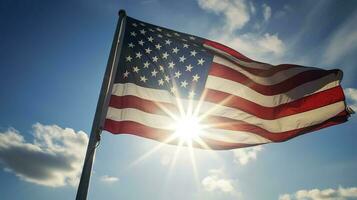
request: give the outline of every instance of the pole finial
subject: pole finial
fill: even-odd
[[[125,10],[124,9],[120,9],[118,13],[119,16],[125,16],[126,14]]]

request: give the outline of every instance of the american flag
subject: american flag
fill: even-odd
[[[349,115],[346,109],[344,94],[340,84],[343,73],[339,70],[326,70],[289,64],[273,65],[255,61],[224,45],[202,38],[150,24],[132,18],[127,16],[125,27],[124,40],[110,99],[105,121],[104,129],[114,134],[131,134],[164,142],[175,144],[179,143],[180,138],[174,137],[176,120],[189,116],[197,116],[202,128],[198,140],[192,141],[193,145],[200,148],[221,149],[228,149],[244,147],[274,142],[281,142],[305,133],[341,123],[346,121]]]

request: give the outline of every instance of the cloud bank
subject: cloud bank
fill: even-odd
[[[78,183],[78,179],[81,172],[82,165],[88,140],[87,135],[81,131],[76,132],[72,129],[68,128],[62,128],[56,125],[43,125],[39,123],[33,124],[33,133],[34,138],[32,142],[27,142],[23,136],[16,129],[11,128],[4,132],[0,132],[0,165],[2,165],[7,172],[13,173],[22,180],[33,183],[45,186],[54,187],[66,186],[67,185],[74,186]]]
[[[242,165],[245,165],[249,162],[253,160],[256,160],[257,156],[257,154],[260,150],[261,152],[263,148],[262,146],[253,146],[255,147],[245,148],[233,150],[234,160],[237,164],[238,163]]]
[[[224,175],[222,170],[220,169],[213,169],[209,171],[209,175],[202,180],[201,182],[204,189],[211,192],[213,191],[217,191],[225,193],[231,193],[231,194],[235,193],[234,184],[234,180],[230,179],[223,178]]]
[[[340,187],[337,189],[330,189],[332,188],[322,190],[318,189],[306,190],[300,190],[293,194],[286,194],[280,195],[279,200],[342,200],[353,199],[357,199],[357,187],[346,188]]]

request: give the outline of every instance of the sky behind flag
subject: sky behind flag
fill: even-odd
[[[343,86],[351,106],[357,107],[357,83],[355,61],[357,53],[357,3],[353,1],[213,1],[166,1],[154,0],[132,1],[64,1],[60,2],[38,1],[5,1],[0,2],[0,73],[3,77],[0,81],[0,167],[0,189],[1,199],[72,199],[76,191],[76,177],[80,169],[82,152],[87,140],[85,133],[89,133],[116,23],[118,9],[126,9],[128,15],[144,21],[224,43],[254,59],[272,63],[292,63],[329,69],[339,68],[344,71]],[[89,195],[90,199],[144,199],[296,199],[328,193],[346,199],[356,197],[357,177],[357,151],[354,131],[357,127],[357,120],[353,115],[347,123],[298,138],[288,142],[241,150],[210,152],[202,150],[194,150],[195,161],[193,166],[190,152],[184,148],[179,151],[173,146],[166,146],[147,156],[159,144],[153,141],[125,135],[115,137],[104,133],[96,156]],[[172,160],[175,154],[179,155],[176,160]]]

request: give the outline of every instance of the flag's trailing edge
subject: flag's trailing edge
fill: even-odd
[[[221,149],[228,149],[244,147],[274,142],[281,142],[303,134],[348,121],[349,114],[346,109],[345,98],[340,83],[342,76],[342,70],[326,70],[289,64],[284,64],[275,66],[253,60],[228,47],[213,41],[146,23],[127,17],[124,36],[124,40],[104,125],[104,129],[114,134],[131,134],[177,145],[179,138],[172,137],[175,131],[172,125],[176,120],[184,115],[197,115],[203,128],[199,141],[193,141],[193,145],[200,148]]]

